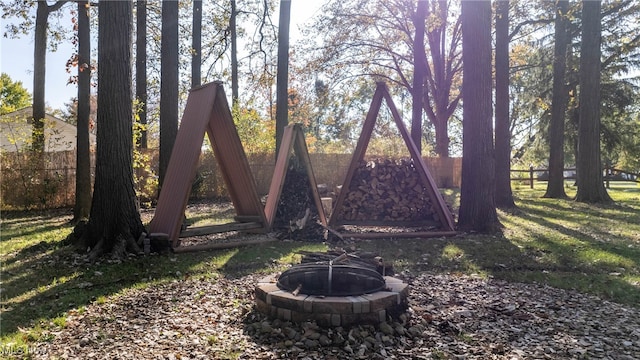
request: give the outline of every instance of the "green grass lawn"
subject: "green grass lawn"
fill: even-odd
[[[604,206],[578,203],[571,200],[542,199],[546,184],[538,181],[534,189],[514,183],[514,192],[519,211],[512,213],[498,212],[504,228],[503,234],[495,236],[467,234],[451,238],[379,240],[363,240],[352,244],[359,250],[376,252],[393,263],[396,270],[411,273],[427,272],[470,273],[512,281],[535,282],[592,294],[618,302],[637,306],[640,302],[640,187],[633,183],[611,183],[610,194],[617,204]],[[35,340],[46,340],[49,329],[64,326],[66,312],[73,309],[80,312],[87,304],[109,302],[111,298],[128,289],[189,277],[203,280],[240,276],[250,273],[275,271],[285,264],[299,261],[298,251],[324,251],[328,246],[319,243],[285,242],[206,252],[147,256],[124,261],[106,260],[93,264],[87,263],[62,242],[72,229],[68,223],[70,216],[65,210],[33,213],[3,213],[0,231],[1,291],[1,345],[26,346]],[[204,217],[196,222],[225,222],[233,213],[225,211],[221,215]],[[457,193],[448,191],[447,198],[456,207]],[[571,197],[575,192],[568,182],[567,193]]]

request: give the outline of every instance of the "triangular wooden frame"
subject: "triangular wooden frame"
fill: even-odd
[[[303,130],[300,124],[293,124],[285,127],[282,140],[275,167],[265,207],[265,214],[269,229],[273,226],[277,210],[277,206],[280,200],[289,165],[293,152],[294,152],[303,165],[306,171],[320,221],[325,228],[327,225],[327,220],[318,190],[316,180],[313,171],[305,139]]]
[[[213,82],[192,89],[189,94],[179,130],[177,134],[154,216],[149,225],[150,232],[167,234],[174,248],[179,247],[179,237],[193,236],[230,231],[248,230],[262,232],[268,231],[263,205],[260,200],[249,164],[236,129],[223,87],[220,82]],[[209,136],[215,157],[237,214],[235,223],[188,229],[181,234],[181,226],[190,191],[197,168],[205,133]]]
[[[363,128],[344,181],[342,190],[338,196],[329,221],[329,226],[334,227],[346,224],[341,217],[341,211],[356,169],[358,165],[363,160],[384,98],[397,127],[400,132],[413,160],[421,179],[427,190],[429,196],[439,217],[442,231],[437,232],[437,236],[454,234],[454,224],[452,216],[448,210],[443,198],[439,192],[436,184],[421,156],[415,144],[411,138],[404,125],[386,86],[384,82],[378,82],[370,107],[363,125]],[[427,232],[420,233],[407,232],[395,234],[386,234],[390,236],[428,237],[431,233]]]

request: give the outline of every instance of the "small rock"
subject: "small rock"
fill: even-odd
[[[90,344],[90,340],[88,338],[84,337],[80,339],[79,344],[82,347],[86,346]]]
[[[461,310],[456,313],[457,316],[465,318],[471,318],[473,315],[472,311],[468,310]]]
[[[298,333],[295,329],[291,328],[285,328],[283,332],[289,339],[295,339],[298,334]]]
[[[345,341],[344,337],[341,332],[336,332],[332,339],[334,344],[339,345],[343,344]]]
[[[387,335],[393,335],[394,331],[394,330],[387,322],[383,322],[379,324],[380,331]]]
[[[308,339],[304,342],[304,346],[309,349],[313,349],[318,347],[319,343],[317,340],[314,340]]]
[[[417,337],[421,336],[423,331],[420,327],[416,326],[411,326],[408,330],[409,335],[413,337]]]
[[[396,332],[400,335],[405,335],[406,331],[406,330],[402,324],[396,324],[395,329]]]
[[[286,340],[284,343],[285,346],[287,347],[291,347],[295,344],[294,343],[292,340]]]
[[[261,332],[264,333],[270,333],[274,330],[273,329],[271,325],[268,321],[265,321],[261,323]]]
[[[386,335],[384,335],[381,337],[381,341],[382,341],[384,345],[389,346],[393,345],[393,341],[391,337]]]
[[[332,342],[330,338],[325,335],[321,335],[318,340],[320,344],[320,345],[325,346],[331,345]]]

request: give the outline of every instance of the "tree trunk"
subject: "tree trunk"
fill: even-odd
[[[290,16],[291,0],[280,0],[280,8],[278,36],[278,47],[276,97],[276,154],[278,154],[284,130],[288,123],[288,84],[289,38]]]
[[[46,0],[38,0],[37,3],[34,43],[34,71],[33,86],[32,125],[33,129],[32,136],[32,149],[40,158],[45,149],[44,124],[44,120],[46,115],[45,100],[46,55],[47,49],[48,16],[52,12],[57,11],[68,1],[57,1],[49,6]]]
[[[39,0],[37,3],[34,45],[34,61],[33,94],[33,115],[32,123],[33,127],[32,136],[32,150],[36,153],[40,153],[44,152],[45,146],[44,134],[45,104],[45,88],[46,66],[47,32],[49,11],[47,1],[43,0]]]
[[[442,157],[449,157],[449,146],[450,140],[448,134],[448,117],[438,116],[438,114],[433,122],[435,130],[436,141],[435,148],[435,152],[437,156]]]
[[[201,49],[202,19],[202,0],[193,0],[193,20],[192,24],[193,29],[192,40],[192,73],[192,88],[201,85],[201,71],[202,53]]]
[[[565,119],[568,97],[568,91],[565,79],[567,59],[567,49],[569,42],[568,23],[567,14],[569,5],[567,0],[556,1],[555,36],[553,70],[553,81],[551,115],[549,130],[549,144],[550,148],[549,159],[549,177],[546,191],[543,197],[550,198],[567,198],[564,188],[564,147]]]
[[[237,30],[236,19],[237,15],[236,2],[235,0],[231,0],[230,33],[231,31],[231,54],[232,88],[232,106],[235,106],[238,101],[239,96],[238,73],[237,43]]]
[[[137,11],[136,18],[136,96],[138,103],[137,113],[139,122],[142,126],[141,134],[138,145],[140,148],[145,149],[148,147],[148,133],[146,128],[147,122],[147,71],[146,67],[147,59],[147,42],[146,38],[147,34],[147,5],[146,0],[140,0],[136,2]]]
[[[578,187],[576,200],[581,202],[602,203],[612,201],[604,186],[600,150],[600,108],[601,100],[600,93],[601,51],[600,47],[601,35],[601,3],[597,1],[582,1],[583,8],[582,15],[582,38],[580,58],[579,129],[578,140],[577,179]]]
[[[492,233],[498,231],[500,226],[495,207],[495,171],[492,120],[491,6],[491,1],[462,1],[463,65],[464,72],[462,89],[463,95],[463,155],[461,193],[458,226],[460,230]]]
[[[90,158],[89,127],[91,108],[91,66],[90,11],[90,5],[89,1],[78,1],[78,93],[77,116],[77,136],[76,159],[76,181],[74,215],[74,221],[88,218],[90,213],[91,199],[91,181]]]
[[[430,56],[432,68],[427,67],[426,81],[425,85],[427,89],[424,93],[425,97],[424,104],[428,120],[434,125],[436,139],[435,152],[440,157],[449,157],[449,148],[448,123],[449,119],[457,107],[460,99],[460,93],[452,97],[452,89],[454,81],[462,72],[459,47],[461,34],[460,19],[450,29],[447,19],[449,12],[449,2],[444,0],[430,0],[432,7],[430,11],[429,24],[426,34],[428,39]]]
[[[413,47],[414,63],[414,71],[412,95],[412,109],[411,132],[411,137],[415,144],[419,152],[421,152],[422,136],[423,95],[425,90],[425,80],[426,69],[428,65],[426,57],[424,41],[425,37],[425,24],[428,11],[427,0],[419,0],[417,6],[413,21],[415,29],[415,34]]]
[[[119,257],[125,256],[127,251],[140,252],[135,241],[144,230],[135,202],[136,198],[133,181],[132,151],[133,147],[132,131],[131,46],[132,24],[132,2],[124,1],[101,1],[99,5],[98,68],[98,92],[96,176],[90,219],[81,239],[85,246],[91,248],[94,257],[107,252]]]
[[[178,1],[162,1],[162,27],[161,31],[162,35],[161,50],[161,88],[160,111],[160,143],[159,166],[159,186],[161,190],[178,129],[178,87],[179,83],[178,70]]]
[[[511,146],[510,142],[511,138],[509,112],[509,72],[510,68],[509,63],[509,0],[501,0],[497,2],[495,28],[496,37],[495,62],[496,85],[495,104],[495,159],[496,163],[495,168],[496,172],[495,191],[495,199],[497,207],[507,209],[515,207],[511,186],[510,176]]]

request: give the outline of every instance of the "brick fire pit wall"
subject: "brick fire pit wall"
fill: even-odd
[[[276,284],[277,280],[273,275],[259,281],[255,292],[257,309],[261,312],[272,317],[287,321],[300,322],[314,319],[321,326],[344,326],[357,323],[378,323],[386,321],[387,315],[398,314],[404,311],[407,307],[408,285],[397,278],[385,276],[386,289],[372,293],[358,296],[315,296],[303,294],[294,295],[290,292],[280,289]]]

